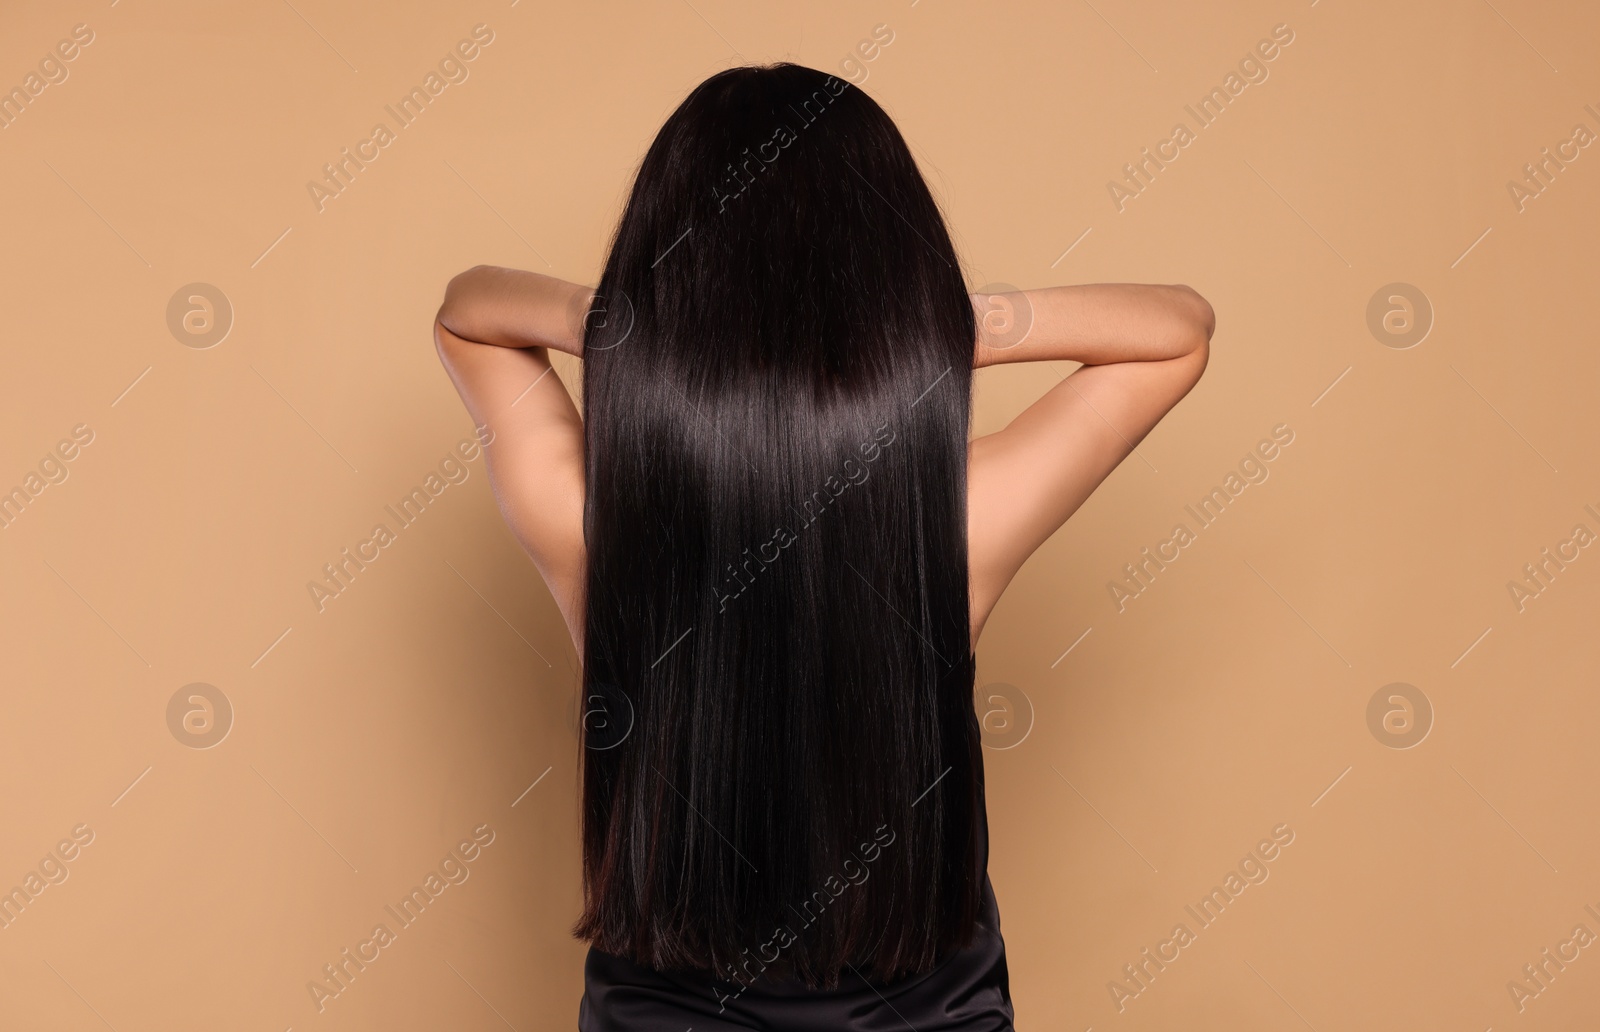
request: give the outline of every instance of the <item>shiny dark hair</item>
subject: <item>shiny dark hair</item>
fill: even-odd
[[[984,853],[981,754],[972,694],[965,497],[975,316],[943,217],[896,125],[861,89],[825,73],[787,63],[725,70],[698,85],[666,121],[643,159],[610,249],[584,338],[586,600],[582,828],[585,907],[573,933],[599,949],[660,969],[702,969],[743,985],[771,965],[813,986],[834,986],[844,966],[881,981],[923,971],[971,937],[982,889]]]

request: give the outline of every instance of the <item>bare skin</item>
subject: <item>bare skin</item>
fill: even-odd
[[[1027,558],[1057,530],[1199,379],[1207,363],[1214,319],[1210,304],[1184,285],[1091,284],[971,297],[980,322],[973,367],[1020,362],[1066,360],[1083,364],[1001,429],[968,442],[968,532],[971,644],[974,649],[993,607]],[[437,351],[475,423],[492,428],[494,443],[484,450],[492,487],[504,518],[546,581],[581,657],[584,622],[582,597],[586,558],[581,522],[585,496],[582,419],[564,385],[551,371],[548,348],[582,357],[576,317],[587,308],[592,289],[537,273],[479,265],[451,279],[433,328]],[[1031,327],[1019,344],[1003,332],[1006,312],[1031,308]]]

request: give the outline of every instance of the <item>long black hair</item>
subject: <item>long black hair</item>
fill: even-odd
[[[978,728],[973,706],[966,535],[966,459],[975,317],[942,215],[892,119],[858,87],[813,69],[786,63],[726,70],[701,83],[668,118],[644,157],[612,243],[584,338],[587,553],[582,830],[585,909],[573,932],[597,948],[660,969],[702,969],[742,986],[773,965],[813,986],[834,986],[844,966],[881,981],[923,971],[972,937],[986,857]]]

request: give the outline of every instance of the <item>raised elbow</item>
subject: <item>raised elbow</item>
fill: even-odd
[[[451,364],[450,341],[458,341],[460,338],[454,336],[445,325],[440,317],[436,317],[432,330],[432,337],[435,353],[448,370]]]
[[[1197,347],[1204,348],[1212,338],[1215,327],[1215,313],[1210,303],[1201,295],[1191,287],[1185,284],[1178,284],[1173,287],[1179,294],[1185,323],[1197,342]]]
[[[471,288],[486,266],[478,265],[457,274],[448,281],[444,292],[444,296],[436,313],[435,328],[435,338],[437,343],[440,339],[439,332],[441,328],[451,334],[459,335],[462,328],[461,322],[466,300],[470,295]]]
[[[1207,367],[1209,360],[1209,329],[1205,335],[1199,338],[1197,345],[1190,354],[1193,362],[1193,369],[1192,374],[1193,382],[1198,382]]]
[[[1215,311],[1209,302],[1196,292],[1194,296],[1197,308],[1197,321],[1206,342],[1210,341],[1214,333],[1215,327]]]

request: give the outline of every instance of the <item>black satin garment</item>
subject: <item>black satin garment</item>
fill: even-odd
[[[591,948],[585,963],[585,992],[579,1007],[579,1032],[731,1032],[758,1029],[767,1032],[903,1032],[909,1027],[919,1032],[1011,1032],[1014,1028],[1007,969],[996,901],[986,873],[975,940],[927,973],[885,984],[870,982],[846,969],[834,990],[811,989],[791,979],[759,978],[742,990],[737,983],[713,980],[708,974],[663,973]]]
[[[1013,1032],[1013,1011],[997,902],[987,874],[987,807],[981,807],[978,825],[985,867],[982,897],[973,941],[923,974],[885,983],[870,981],[846,968],[836,989],[812,989],[792,978],[764,974],[747,985],[715,979],[708,973],[661,972],[591,947],[585,965],[585,991],[579,1006],[579,1032],[730,1032],[756,1029],[765,1032],[905,1032],[908,1025],[917,1032]]]

